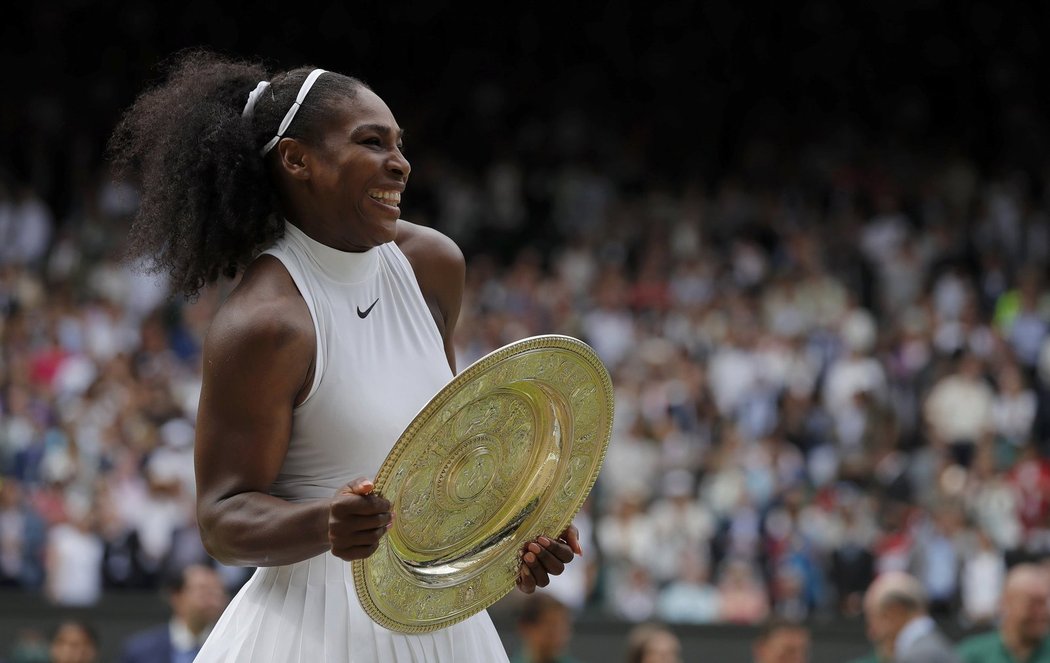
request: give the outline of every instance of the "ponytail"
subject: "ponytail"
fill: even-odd
[[[275,192],[259,149],[274,135],[311,68],[302,68],[275,75],[270,85],[257,94],[252,113],[243,113],[250,94],[269,76],[263,65],[232,60],[204,51],[192,51],[177,58],[165,82],[141,95],[125,114],[112,135],[108,148],[116,173],[137,180],[142,190],[141,204],[130,228],[126,258],[146,261],[152,270],[167,272],[175,289],[190,298],[221,276],[232,277],[283,234],[283,221],[277,211]],[[284,135],[306,141],[319,141],[334,102],[353,97],[363,82],[331,71],[320,78]]]

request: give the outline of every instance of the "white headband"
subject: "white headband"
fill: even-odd
[[[254,114],[254,110],[258,99],[265,90],[269,88],[269,81],[260,81],[254,89],[249,94],[248,99],[242,112],[242,118],[251,118]]]
[[[307,76],[298,93],[295,101],[289,109],[280,124],[276,135],[267,142],[260,151],[260,156],[265,156],[277,143],[281,139],[291,123],[309,91],[317,79],[326,70],[320,69],[315,69]],[[250,94],[241,117],[252,117],[255,105],[259,97],[269,86],[269,81],[261,81]]]

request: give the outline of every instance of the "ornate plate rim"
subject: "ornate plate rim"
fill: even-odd
[[[603,393],[608,416],[601,440],[598,461],[585,489],[581,491],[578,503],[556,528],[562,530],[570,524],[582,507],[593,488],[604,462],[612,432],[614,409],[613,385],[608,370],[593,348],[578,338],[560,334],[546,334],[528,337],[505,345],[481,357],[456,375],[418,412],[394,444],[381,466],[374,481],[375,491],[380,493],[407,447],[416,432],[463,384],[473,379],[475,373],[483,372],[492,365],[515,355],[538,349],[558,349],[574,351],[595,369],[599,377],[598,384]],[[390,630],[402,633],[421,634],[445,628],[467,619],[496,603],[514,589],[513,584],[496,594],[488,603],[480,602],[475,609],[468,610],[447,619],[424,625],[405,624],[389,617],[379,609],[367,590],[365,574],[367,559],[351,561],[355,590],[365,612],[378,624]]]

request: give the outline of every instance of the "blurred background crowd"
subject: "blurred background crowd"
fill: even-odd
[[[360,65],[407,131],[404,143],[414,170],[402,206],[405,218],[444,230],[468,255],[467,289],[456,341],[460,367],[509,342],[535,334],[566,333],[592,344],[614,377],[615,427],[601,476],[577,523],[585,538],[585,557],[551,588],[573,610],[639,621],[758,624],[772,616],[807,619],[860,614],[862,592],[882,570],[907,570],[923,582],[935,614],[968,629],[992,625],[1008,565],[1050,557],[1050,125],[1036,21],[998,5],[974,2],[949,17],[937,1],[914,4],[914,28],[892,12],[866,19],[834,3],[813,1],[792,17],[776,14],[749,26],[735,9],[705,10],[703,31],[724,37],[689,42],[689,3],[669,3],[639,28],[637,11],[601,16],[605,48],[541,59],[541,40],[502,66],[497,45],[462,44],[435,82],[446,94],[425,96],[407,70]],[[121,108],[149,81],[179,27],[216,41],[230,17],[209,28],[185,16],[174,28],[160,9],[124,8],[116,29],[144,52],[124,65],[107,49],[91,61],[106,68],[27,95],[20,111],[5,104],[0,180],[0,585],[41,593],[60,606],[93,605],[106,591],[155,589],[168,569],[207,560],[194,527],[192,451],[202,340],[216,306],[236,283],[224,282],[189,302],[170,297],[165,280],[121,261],[122,239],[138,202],[135,184],[111,179],[101,150]],[[81,67],[61,45],[71,16],[22,7],[41,40],[64,53],[63,66]],[[280,51],[274,56],[356,71],[315,44],[313,52]],[[515,44],[539,39],[535,17],[521,17]],[[230,590],[244,582],[246,569],[219,568]],[[301,34],[313,23],[292,17],[286,29]],[[630,39],[638,29],[668,38]],[[412,26],[441,19],[422,11]],[[879,57],[907,46],[908,57]],[[774,67],[770,53],[789,53]]]

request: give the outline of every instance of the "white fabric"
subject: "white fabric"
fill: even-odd
[[[979,551],[964,563],[961,576],[961,597],[965,616],[973,621],[986,620],[991,621],[997,616],[1001,594],[1005,581],[1006,567],[1001,554],[996,550],[990,548]]]
[[[926,419],[942,439],[948,442],[963,441],[978,441],[990,428],[993,422],[991,418],[995,392],[982,380],[959,375],[949,375],[934,385],[924,405]]]
[[[935,622],[928,616],[920,616],[909,621],[899,633],[895,641],[895,656],[900,657],[905,653],[919,640],[935,629]]]
[[[61,606],[90,606],[96,604],[101,594],[101,569],[103,554],[103,545],[97,536],[69,524],[59,524],[50,531],[48,555],[53,564],[50,573],[49,583],[52,601]]]
[[[211,629],[207,629],[198,636],[195,636],[183,622],[176,618],[172,618],[169,622],[169,634],[173,649],[182,652],[189,652],[194,651],[203,645]]]
[[[34,192],[13,203],[0,202],[0,265],[12,264],[23,265],[35,263],[44,257],[54,232],[55,221],[52,213],[47,204]]]
[[[260,81],[254,89],[250,92],[244,108],[242,111],[242,118],[249,118],[253,116],[255,107],[260,96],[270,85],[269,81]]]
[[[355,477],[373,477],[393,444],[417,412],[452,378],[442,340],[407,260],[393,242],[361,254],[344,253],[315,242],[296,227],[286,224],[286,236],[267,252],[281,260],[303,295],[314,320],[318,346],[314,382],[305,402],[295,410],[288,453],[270,493],[294,502],[326,497]],[[371,620],[359,604],[349,564],[327,553],[290,565],[258,569],[229,605],[197,658],[197,663],[310,663],[507,662],[507,654],[486,611],[450,627],[426,634],[408,635],[387,630]],[[359,315],[374,305],[366,317]]]
[[[276,135],[267,142],[265,146],[261,149],[260,153],[263,157],[271,150],[284,135],[297,113],[307,94],[314,84],[317,79],[326,70],[320,69],[314,69],[304,81],[298,93],[295,101],[289,109],[280,124]],[[248,105],[252,105],[252,111],[255,110],[250,98],[247,106],[246,104],[246,112],[248,109]]]

